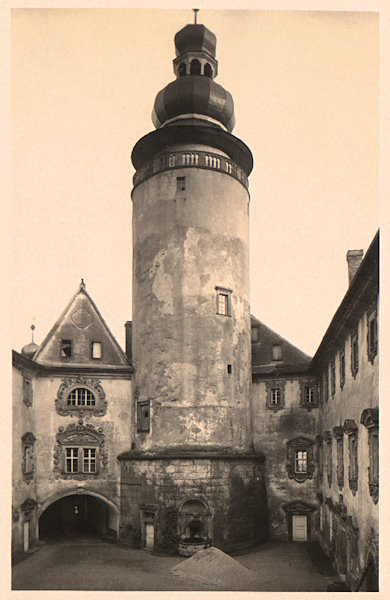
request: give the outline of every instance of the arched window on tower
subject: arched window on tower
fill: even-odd
[[[212,79],[213,75],[212,69],[210,64],[208,63],[206,63],[204,69],[204,75]]]
[[[178,72],[179,77],[185,76],[186,74],[186,64],[183,62],[179,65]]]
[[[201,73],[201,64],[197,59],[193,59],[191,62],[190,67],[190,74],[193,75],[200,75]]]

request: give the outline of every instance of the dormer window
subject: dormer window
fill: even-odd
[[[101,359],[102,357],[102,346],[101,342],[92,342],[91,349],[91,355],[92,359]]]
[[[70,358],[72,355],[72,341],[68,339],[62,339],[61,342],[61,349],[60,354],[61,358]]]
[[[252,327],[251,330],[251,342],[253,343],[257,343],[259,340],[259,327]]]
[[[282,359],[282,355],[281,346],[280,344],[274,344],[272,348],[272,358],[274,361],[278,361]]]

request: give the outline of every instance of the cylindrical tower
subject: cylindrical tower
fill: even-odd
[[[251,444],[249,423],[250,349],[248,205],[249,198],[247,177],[252,167],[252,156],[246,145],[229,133],[235,122],[232,96],[213,81],[218,68],[215,58],[216,38],[204,25],[188,25],[175,36],[176,55],[174,69],[177,79],[157,94],[152,118],[158,130],[143,137],[134,147],[132,158],[136,171],[132,196],[133,204],[133,340],[134,394],[137,411],[135,434],[138,448],[150,451],[171,448],[221,448],[236,451],[248,450]]]
[[[267,510],[262,461],[252,450],[250,408],[251,359],[249,297],[248,176],[252,168],[252,155],[246,145],[230,133],[234,125],[234,107],[231,95],[213,81],[218,71],[215,56],[216,38],[204,25],[186,25],[175,37],[176,58],[173,62],[176,80],[159,92],[156,98],[152,118],[157,130],[140,139],[133,149],[132,159],[135,169],[133,199],[133,307],[132,352],[134,372],[134,418],[131,450],[121,455],[121,537],[136,546],[190,554],[211,544],[223,549],[254,545],[267,535]]]

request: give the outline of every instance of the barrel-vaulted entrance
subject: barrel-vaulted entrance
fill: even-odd
[[[41,507],[39,519],[39,539],[48,540],[57,538],[81,536],[100,537],[110,530],[118,532],[119,520],[119,511],[115,504],[103,496],[92,492],[77,489],[61,495],[53,497]]]

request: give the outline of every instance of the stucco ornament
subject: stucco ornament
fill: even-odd
[[[73,313],[71,316],[72,321],[80,328],[82,329],[87,327],[93,322],[93,318],[91,314],[86,310],[82,308]]]
[[[54,453],[53,457],[54,463],[54,471],[56,478],[73,479],[77,480],[94,479],[100,475],[107,472],[108,458],[108,454],[105,445],[105,436],[102,428],[96,429],[92,424],[82,425],[76,425],[72,423],[66,429],[59,427],[56,437],[57,443],[54,449]],[[75,447],[91,447],[97,449],[96,471],[92,472],[66,472],[65,463],[65,447],[77,448]],[[80,469],[82,469],[82,458],[79,458]]]
[[[289,478],[294,479],[299,483],[303,482],[307,479],[312,479],[315,469],[313,451],[313,441],[304,437],[297,437],[287,442],[287,462],[286,467]],[[297,453],[306,453],[306,463],[302,463],[299,468],[297,458]]]
[[[76,413],[79,418],[87,415],[100,416],[105,416],[107,409],[107,402],[105,392],[98,379],[81,376],[75,377],[64,378],[58,390],[55,404],[57,413],[63,416],[67,416]],[[84,388],[88,390],[93,394],[94,400],[94,405],[72,405],[68,403],[68,399],[71,392],[78,388]]]

